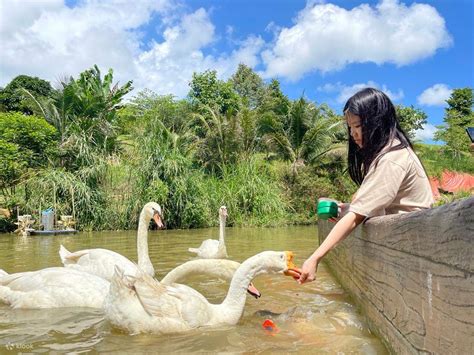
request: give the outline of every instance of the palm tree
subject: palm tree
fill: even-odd
[[[334,148],[334,144],[336,136],[341,129],[341,122],[332,110],[326,105],[317,106],[302,97],[292,103],[288,114],[284,119],[271,112],[265,112],[259,121],[259,130],[262,135],[264,143],[270,149],[275,151],[285,160],[291,162],[292,170],[295,175],[298,167],[306,163],[314,164],[323,156]]]
[[[193,115],[194,119],[192,123],[195,130],[197,139],[198,159],[200,163],[205,169],[214,173],[221,174],[227,165],[236,163],[239,159],[243,148],[244,138],[242,127],[240,120],[248,117],[235,112],[224,114],[215,109],[205,106],[207,111],[207,115],[197,113]]]
[[[90,166],[96,162],[95,156],[105,156],[114,152],[117,148],[116,139],[117,135],[115,126],[116,120],[116,113],[120,106],[124,96],[132,90],[132,84],[131,80],[119,88],[118,82],[113,86],[113,69],[109,70],[102,80],[99,68],[95,66],[81,73],[78,79],[71,78],[60,80],[61,88],[52,97],[45,101],[36,100],[33,95],[25,90],[36,103],[40,114],[57,129],[61,137],[61,145],[63,156],[61,165],[70,168],[75,169],[85,166]]]
[[[121,87],[117,84],[113,85],[113,72],[111,68],[103,79],[97,66],[81,73],[78,79],[71,78],[60,81],[61,88],[50,97],[46,99],[40,99],[25,90],[35,102],[37,107],[37,113],[41,115],[58,130],[60,136],[59,161],[54,161],[51,170],[36,172],[26,183],[31,186],[36,187],[36,191],[41,193],[45,186],[54,186],[58,192],[58,204],[69,199],[68,195],[72,185],[80,181],[83,186],[74,192],[75,198],[80,201],[77,205],[77,211],[81,221],[85,223],[100,223],[99,216],[103,214],[99,212],[105,206],[106,202],[103,182],[106,178],[109,157],[118,150],[116,123],[116,113],[125,95],[132,90],[131,80]]]

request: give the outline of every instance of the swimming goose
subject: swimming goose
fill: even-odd
[[[81,307],[102,308],[105,297],[108,292],[110,283],[103,278],[78,270],[61,267],[52,267],[34,271],[9,274],[0,269],[0,301],[7,304],[16,309],[76,307]]]
[[[44,308],[80,307],[102,308],[104,300],[109,290],[109,281],[89,273],[71,268],[57,267],[52,267],[36,271],[24,272],[9,274],[0,269],[0,301],[9,305],[13,308],[29,309]],[[231,279],[235,270],[241,264],[228,260],[206,260],[202,259],[187,262],[170,271],[163,280],[164,285],[180,281],[191,274],[205,274],[227,280]],[[256,298],[261,297],[259,292],[251,283],[246,291]]]
[[[209,239],[203,241],[199,248],[189,248],[188,250],[191,252],[196,253],[198,257],[206,259],[220,259],[228,257],[225,244],[224,236],[226,219],[227,217],[227,210],[226,206],[221,206],[219,210],[219,222],[220,226],[219,233],[219,240]]]
[[[227,324],[232,325],[238,322],[244,310],[246,289],[253,278],[263,273],[287,272],[295,267],[292,260],[294,255],[290,252],[265,251],[248,259],[241,264],[233,276],[226,298],[221,304],[210,304],[205,297],[191,287],[177,284],[169,285],[164,285],[145,273],[140,273],[135,277],[124,275],[123,271],[117,267],[104,303],[105,317],[115,326],[131,333],[149,332],[160,333],[170,333],[186,331],[197,327],[222,325]]]
[[[109,281],[113,277],[115,265],[119,266],[127,275],[135,275],[138,269],[136,264],[120,254],[111,250],[98,248],[82,250],[74,252],[70,252],[61,244],[59,253],[62,261],[65,267],[83,271],[99,276]],[[150,220],[153,218],[159,228],[163,228],[161,206],[155,202],[149,202],[142,209],[140,216],[137,234],[137,243],[138,267],[149,275],[153,277],[155,272],[148,253],[148,228]]]

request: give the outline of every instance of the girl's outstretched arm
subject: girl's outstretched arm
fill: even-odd
[[[301,270],[301,274],[298,280],[300,284],[311,281],[314,281],[317,268],[320,260],[333,248],[341,241],[345,239],[365,218],[365,216],[357,214],[353,212],[349,212],[341,218],[332,229],[325,240],[304,263]]]

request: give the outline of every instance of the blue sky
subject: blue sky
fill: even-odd
[[[80,0],[1,0],[0,5],[0,85],[4,86],[18,74],[37,76],[55,83],[66,75],[75,75],[97,63],[104,73],[108,68],[114,68],[114,77],[122,83],[133,79],[136,94],[141,89],[148,88],[160,94],[172,94],[178,97],[185,97],[192,73],[212,69],[223,79],[230,78],[241,61],[253,68],[266,80],[276,78],[281,82],[283,91],[292,99],[303,94],[319,103],[326,102],[339,113],[346,99],[360,88],[371,85],[384,90],[396,104],[413,105],[427,113],[429,123],[419,135],[420,139],[430,142],[435,126],[442,123],[446,99],[453,88],[474,87],[473,28],[474,0],[368,1],[343,0],[323,1],[273,0],[218,1],[176,0]]]

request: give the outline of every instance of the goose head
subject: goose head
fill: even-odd
[[[266,251],[256,255],[261,258],[262,265],[265,272],[276,273],[282,272],[284,275],[293,277],[296,280],[298,280],[301,274],[301,270],[294,263],[294,255],[292,251],[274,252],[276,251]]]
[[[290,270],[297,269],[293,261],[294,255],[292,251],[284,251],[280,252],[272,251],[266,251],[259,254],[263,257],[263,262],[266,268],[270,272],[283,272],[286,276]]]
[[[218,306],[228,311],[227,316],[233,321],[238,321],[242,314],[245,303],[245,290],[247,290],[251,281],[259,275],[269,273],[287,273],[288,271],[296,268],[293,262],[293,253],[289,251],[264,251],[245,260],[238,268],[233,277],[226,297],[222,304]]]
[[[160,229],[164,227],[164,224],[162,220],[162,211],[161,207],[158,203],[154,202],[148,202],[144,207],[142,211],[143,214],[146,221],[153,219],[158,227]]]
[[[290,270],[298,270],[293,261],[294,256],[292,251],[265,251],[257,254],[243,262],[240,268],[245,273],[254,277],[263,273],[283,273],[286,275],[290,275]]]
[[[226,206],[221,206],[219,209],[219,217],[220,221],[221,221],[225,223],[226,220],[228,215],[227,213],[227,209]]]

